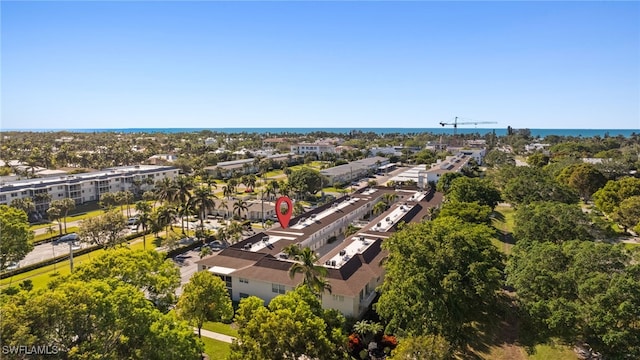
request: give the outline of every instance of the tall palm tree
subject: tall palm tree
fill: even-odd
[[[153,219],[152,220],[151,212],[141,212],[143,213],[139,213],[139,216],[136,221],[137,225],[141,226],[142,227],[143,235],[143,249],[146,250],[146,232],[149,228]]]
[[[59,207],[55,206],[50,206],[47,210],[48,219],[51,221],[58,221],[59,229],[59,233],[61,237],[62,235],[62,223],[59,221],[61,216],[61,211]]]
[[[70,198],[66,198],[62,200],[61,199],[60,207],[63,214],[64,220],[65,234],[67,231],[67,219],[69,211],[75,209],[75,205],[76,205],[74,200]]]
[[[196,188],[190,200],[194,208],[198,209],[200,217],[200,224],[201,228],[204,228],[204,219],[206,216],[208,211],[213,211],[216,205],[214,200],[215,196],[212,192],[210,188],[206,186],[201,186]]]
[[[163,205],[156,209],[158,222],[165,228],[165,232],[168,233],[169,227],[175,219],[177,212],[175,208],[167,205]]]
[[[238,218],[241,218],[242,216],[242,212],[245,211],[245,213],[248,209],[248,207],[247,202],[241,199],[238,199],[233,205],[234,213],[237,214]]]
[[[223,186],[222,191],[223,189],[223,197],[225,197],[229,200],[234,193],[233,189],[230,186],[226,185],[228,186]]]
[[[180,205],[184,204],[188,202],[191,196],[191,191],[194,187],[194,182],[193,178],[185,176],[178,176],[174,182],[176,190],[175,195],[173,201]]]
[[[276,180],[271,180],[267,185],[265,191],[265,195],[269,198],[271,194],[274,198],[277,196],[279,188],[278,183]]]
[[[155,186],[155,192],[159,200],[165,202],[170,203],[174,201],[178,191],[178,189],[174,182],[169,178],[164,178],[157,182]]]
[[[292,280],[298,272],[303,275],[303,280],[302,284],[309,287],[315,294],[319,296],[326,290],[331,293],[331,286],[325,279],[327,273],[327,269],[320,265],[315,264],[318,260],[318,256],[308,247],[301,250],[294,258],[297,261],[289,268],[289,275]]]

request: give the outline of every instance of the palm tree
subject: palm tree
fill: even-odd
[[[331,293],[331,285],[324,279],[327,274],[327,270],[325,267],[315,264],[318,260],[318,256],[308,247],[301,250],[299,254],[295,255],[294,258],[297,261],[289,268],[289,275],[292,280],[298,272],[304,276],[302,284],[308,286],[315,294],[319,296],[326,290]]]
[[[394,193],[387,193],[382,196],[383,201],[385,202],[387,206],[391,205],[396,199],[396,194]]]
[[[158,223],[165,228],[165,232],[168,234],[169,227],[175,219],[177,212],[175,208],[167,205],[158,207],[156,210],[157,214],[157,219]]]
[[[143,201],[138,201],[135,206],[138,213],[138,219],[136,220],[136,224],[142,227],[143,235],[143,249],[147,250],[146,249],[146,232],[152,222],[151,207],[147,202]]]
[[[238,242],[242,236],[242,232],[243,228],[241,224],[239,222],[233,221],[232,223],[227,226],[227,232],[228,236],[232,239],[234,243]]]
[[[204,228],[204,219],[207,215],[207,211],[213,211],[216,205],[214,200],[215,196],[212,192],[210,188],[205,186],[201,186],[196,188],[190,201],[192,202],[193,207],[199,210],[200,218],[200,224],[201,228]]]
[[[274,198],[277,196],[279,188],[278,183],[276,180],[271,180],[267,185],[265,191],[265,193],[268,199],[269,198],[271,194]]]
[[[227,197],[229,200],[234,193],[231,187],[227,185],[222,187],[223,193],[223,197]]]
[[[21,198],[12,200],[10,204],[10,206],[22,210],[28,215],[34,212],[36,208],[34,203],[32,199],[28,197],[24,198]]]
[[[61,216],[61,211],[59,207],[55,206],[50,206],[47,210],[47,214],[50,221],[58,221],[59,229],[59,233],[61,237],[62,235],[62,224],[59,220]]]
[[[240,218],[242,217],[242,211],[247,211],[248,209],[247,202],[241,199],[238,199],[233,205],[234,213],[236,213],[239,219]]]
[[[174,182],[169,178],[164,178],[157,182],[155,186],[155,192],[159,200],[165,202],[170,203],[174,201],[178,191],[178,189]]]
[[[379,202],[375,204],[372,209],[372,212],[374,215],[378,215],[385,211],[387,207],[387,204],[384,202]]]
[[[228,242],[227,241],[229,237],[229,235],[228,231],[224,228],[220,227],[222,228],[217,229],[216,236],[217,239],[223,242],[227,245],[228,245]]]
[[[362,320],[355,323],[353,327],[353,332],[359,334],[362,338],[364,343],[368,345],[373,339],[375,335],[383,331],[383,326],[379,323],[371,321],[371,322],[366,320]]]
[[[194,182],[193,178],[185,176],[179,176],[175,179],[174,184],[176,189],[175,195],[173,201],[177,202],[179,206],[188,202],[191,196],[191,191],[194,187]]]
[[[74,200],[70,198],[66,198],[62,200],[61,199],[60,207],[64,217],[65,233],[67,232],[67,219],[69,211],[75,209],[75,205],[76,205]]]

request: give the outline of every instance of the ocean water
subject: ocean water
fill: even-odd
[[[429,133],[436,134],[453,134],[453,128],[447,127],[445,128],[137,128],[91,129],[5,129],[0,131],[54,132],[58,131],[81,132],[89,133],[98,132],[139,133],[168,133],[197,132],[205,130],[222,133],[248,133],[271,134],[275,135],[288,133],[301,134],[306,134],[314,132],[327,132],[339,134],[347,134],[353,131],[372,132],[378,134],[390,134],[394,133],[405,134]],[[529,129],[533,137],[543,138],[550,135],[579,137],[610,136],[617,136],[630,137],[634,134],[640,134],[640,129]],[[483,135],[494,132],[498,136],[503,136],[507,134],[507,128],[457,128],[457,134],[476,134]]]

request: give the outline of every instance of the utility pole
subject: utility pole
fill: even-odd
[[[72,247],[73,243],[72,241],[69,241],[70,258],[70,271],[72,274],[73,270],[73,251]]]

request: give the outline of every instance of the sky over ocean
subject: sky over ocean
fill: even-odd
[[[609,1],[268,1],[3,1],[0,28],[2,53],[0,107],[3,128],[118,128],[325,127],[430,128],[458,117],[518,128],[640,128],[640,2]]]

